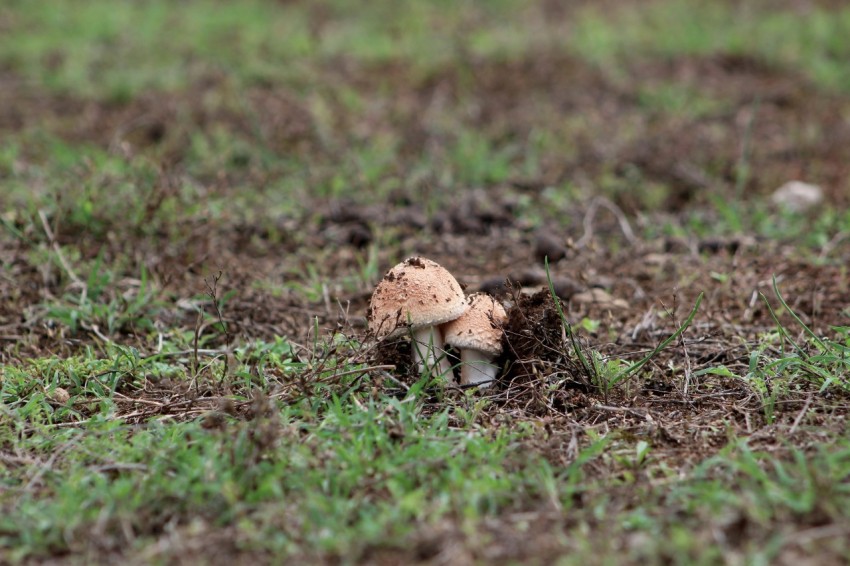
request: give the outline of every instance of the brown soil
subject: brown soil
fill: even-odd
[[[141,291],[138,279],[142,267],[149,273],[158,307],[147,315],[159,325],[214,337],[207,348],[285,336],[309,353],[316,321],[323,338],[335,331],[367,341],[363,351],[344,354],[356,360],[397,367],[389,376],[376,369],[362,386],[388,390],[407,386],[410,345],[368,341],[365,316],[374,281],[353,279],[374,247],[380,274],[405,256],[422,255],[443,264],[469,291],[496,293],[510,305],[502,364],[506,370],[482,419],[495,425],[518,418],[538,420],[547,432],[535,441],[553,462],[569,463],[568,445],[584,429],[619,429],[622,434],[652,439],[655,455],[673,468],[686,467],[715,452],[727,439],[727,426],[781,451],[776,431],[794,431],[784,440],[804,445],[810,432],[792,426],[815,385],[787,393],[769,424],[758,397],[743,380],[694,374],[712,366],[745,375],[750,353],[776,325],[760,296],[778,309],[773,276],[789,305],[818,336],[850,323],[850,240],[838,238],[818,251],[737,234],[723,240],[677,239],[646,240],[624,234],[620,220],[603,210],[591,218],[588,204],[554,207],[544,189],[567,182],[583,188],[608,175],[625,187],[613,199],[632,227],[676,223],[715,196],[732,194],[745,131],[751,131],[750,175],[745,195],[764,195],[794,177],[821,184],[826,192],[826,207],[840,210],[850,204],[850,97],[820,91],[795,74],[738,55],[637,63],[615,82],[596,69],[561,53],[501,62],[468,60],[468,69],[448,69],[421,76],[401,66],[361,67],[344,62],[322,71],[380,103],[381,111],[350,114],[343,105],[331,106],[331,135],[339,139],[321,140],[315,118],[296,93],[257,86],[244,94],[218,76],[202,81],[183,93],[152,93],[120,105],[34,92],[13,76],[0,78],[0,133],[46,128],[70,142],[88,142],[128,157],[146,155],[159,161],[164,192],[183,177],[189,132],[222,128],[229,134],[260,139],[269,151],[334,163],[336,145],[389,132],[401,142],[402,158],[390,176],[407,170],[424,147],[438,156],[452,132],[434,123],[434,111],[486,132],[489,139],[522,140],[559,115],[579,120],[556,131],[564,150],[545,154],[536,177],[469,187],[447,200],[446,210],[428,211],[415,195],[434,186],[434,179],[421,180],[376,205],[367,198],[306,201],[303,213],[279,219],[271,226],[228,215],[221,223],[189,222],[158,234],[109,218],[98,235],[48,216],[59,245],[77,245],[84,260],[130,258],[124,277],[105,291],[105,301],[129,301]],[[75,334],[52,318],[43,305],[80,294],[83,288],[58,263],[33,260],[32,253],[52,250],[38,221],[14,210],[8,221],[23,237],[0,236],[0,363],[26,363],[33,356],[68,356],[108,340],[137,347],[144,356],[157,350],[157,334],[129,320],[108,333],[103,325],[83,324]],[[575,353],[636,361],[674,332],[702,292],[703,304],[684,336],[620,386],[608,393]],[[227,384],[193,393],[169,381],[126,393],[157,400],[160,406],[133,418],[140,421],[167,410],[183,419],[220,411]],[[648,111],[639,103],[638,88],[673,82],[721,100],[721,111],[695,118]],[[213,276],[221,272],[217,296],[232,293],[222,307],[226,333],[211,324],[199,327],[192,301],[209,293]],[[201,181],[218,195],[249,185],[265,188],[273,179],[254,168]],[[640,183],[660,183],[667,187],[661,206],[647,214],[641,195],[628,184],[635,169]],[[848,398],[833,392],[811,415],[825,427],[840,427],[830,413],[846,413]],[[434,532],[420,534],[417,551],[425,561],[435,544],[444,546],[460,534],[434,525]],[[498,560],[523,560],[515,530],[493,527],[493,536],[506,539]],[[578,341],[570,341],[547,288],[543,259],[548,258],[556,293]],[[314,267],[321,285],[321,299],[278,286],[306,282]],[[288,399],[305,393],[292,383],[275,394]],[[779,313],[795,339],[802,331],[786,312]],[[522,211],[539,211],[540,223],[519,220]],[[193,303],[215,315],[211,298]],[[173,404],[190,397],[192,410]],[[619,473],[613,462],[601,473]],[[247,418],[250,407],[232,408]],[[126,415],[138,411],[127,399]]]
[[[788,302],[818,334],[828,333],[830,325],[848,324],[847,240],[839,240],[825,257],[810,257],[786,245],[741,238],[724,241],[627,241],[615,219],[601,212],[592,219],[593,238],[583,248],[574,245],[586,235],[585,210],[558,210],[538,228],[517,221],[518,195],[523,194],[545,211],[541,188],[551,179],[542,179],[467,191],[447,210],[429,214],[406,196],[378,205],[344,202],[318,203],[301,217],[279,219],[274,240],[267,228],[235,219],[228,222],[182,226],[179,233],[149,235],[128,231],[120,222],[106,228],[106,241],[72,225],[55,231],[58,244],[78,244],[85,260],[104,253],[106,261],[127,253],[148,270],[160,297],[204,295],[211,275],[222,272],[221,288],[234,292],[223,312],[232,339],[242,341],[287,336],[300,343],[308,341],[316,318],[322,329],[341,329],[355,335],[362,333],[370,285],[366,280],[355,290],[345,290],[334,282],[357,270],[366,248],[391,232],[398,245],[378,252],[382,270],[403,256],[420,255],[432,258],[448,268],[469,291],[483,290],[519,301],[511,313],[510,333],[520,338],[524,331],[516,316],[530,319],[525,329],[544,324],[541,343],[511,342],[514,355],[510,378],[542,373],[527,360],[545,360],[545,352],[557,347],[561,327],[551,307],[510,289],[505,283],[534,290],[546,286],[543,257],[550,258],[553,281],[570,321],[599,320],[599,330],[585,338],[595,349],[615,357],[646,349],[671,332],[701,290],[707,297],[688,335],[690,346],[666,354],[677,364],[739,364],[746,344],[774,326],[757,292],[772,298],[771,277],[775,275]],[[779,138],[753,153],[761,178],[785,179],[805,163],[823,162],[818,171],[832,179],[847,178],[849,160],[848,125],[830,118],[849,100],[813,92],[793,78],[748,60],[728,58],[678,60],[634,71],[648,81],[682,77],[702,89],[716,91],[742,109],[752,102],[752,92],[761,92],[760,112],[774,117],[756,126],[754,139],[770,140],[770,130]],[[12,218],[26,239],[0,239],[0,257],[7,268],[0,301],[1,360],[22,360],[48,352],[66,356],[86,344],[100,342],[103,330],[83,327],[76,335],[52,322],[40,306],[55,297],[80,292],[59,265],[34,266],[28,258],[28,239],[40,240],[40,228],[20,215]],[[542,58],[532,62],[475,68],[464,95],[482,100],[482,123],[493,124],[496,117],[513,127],[529,128],[533,120],[522,96],[548,89],[556,94],[546,99],[566,111],[608,111],[630,118],[637,112],[627,94],[576,62]],[[6,129],[27,128],[20,121],[25,109],[44,114],[47,120],[60,120],[58,109],[87,104],[55,128],[62,136],[108,145],[119,125],[157,109],[165,123],[176,106],[197,104],[188,125],[203,129],[209,123],[197,93],[180,95],[179,102],[159,104],[153,95],[120,107],[52,99],[14,98],[16,105],[0,123]],[[726,114],[705,122],[660,125],[645,123],[659,132],[606,158],[619,163],[628,156],[648,174],[669,175],[683,154],[694,160],[697,144],[707,160],[732,167],[736,158],[724,136],[705,144],[698,143],[700,128],[736,118]],[[264,293],[257,282],[280,280],[304,269],[313,264],[328,285],[327,301],[309,303],[296,293]],[[830,134],[791,155],[774,149],[791,144],[776,121],[792,125],[806,120]],[[453,95],[457,79],[450,75],[413,85],[410,118],[441,89]],[[303,123],[291,135],[310,146],[309,128],[309,117],[297,122],[299,104],[280,103],[273,112],[273,123]],[[194,327],[192,311],[171,307],[157,313],[163,324]],[[129,322],[107,338],[152,349]],[[137,292],[133,266],[111,292],[116,298]],[[260,113],[270,100],[289,101],[288,95],[250,93]],[[614,301],[571,301],[593,289],[603,289]],[[846,194],[835,181],[827,195],[833,205],[843,204]],[[222,113],[213,117],[240,129],[248,118]],[[170,134],[143,137],[140,147],[151,144],[161,150]],[[587,170],[600,160],[583,154],[574,161]],[[550,88],[554,79],[575,85],[569,89]],[[672,213],[690,199],[669,202]],[[732,126],[716,128],[733,137]],[[163,248],[162,237],[177,241]]]

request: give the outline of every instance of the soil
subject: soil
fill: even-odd
[[[110,217],[97,235],[56,217],[47,217],[59,245],[77,245],[84,259],[129,257],[125,275],[106,291],[108,299],[125,300],[139,293],[138,275],[144,266],[163,305],[150,315],[164,328],[197,329],[196,311],[184,301],[196,301],[212,316],[212,301],[196,300],[210,292],[212,278],[219,273],[218,294],[229,293],[221,314],[227,333],[205,326],[211,348],[284,336],[298,344],[312,344],[316,323],[323,338],[338,332],[367,342],[357,361],[395,366],[390,375],[375,371],[371,381],[391,389],[411,383],[409,342],[369,342],[365,318],[374,279],[344,285],[374,248],[381,275],[401,258],[417,255],[435,260],[452,272],[468,293],[481,290],[497,295],[508,307],[501,381],[486,394],[494,400],[485,419],[540,418],[550,432],[541,448],[554,462],[567,458],[563,447],[580,428],[603,427],[653,439],[656,456],[682,468],[713,453],[726,442],[727,426],[783,449],[770,432],[795,420],[815,387],[788,393],[769,424],[757,395],[743,380],[697,373],[719,365],[745,375],[750,353],[776,326],[763,298],[779,311],[772,278],[790,306],[819,337],[848,324],[850,239],[839,237],[819,251],[801,248],[792,241],[765,241],[743,233],[710,240],[661,236],[647,241],[623,231],[623,220],[635,228],[675,224],[735,184],[744,130],[751,131],[750,175],[742,188],[747,198],[763,197],[788,179],[806,179],[825,188],[825,206],[840,211],[850,205],[850,120],[850,97],[818,90],[802,77],[743,56],[684,57],[635,64],[616,82],[587,64],[565,55],[541,53],[539,57],[500,62],[468,60],[468,69],[449,69],[421,77],[402,67],[342,65],[323,71],[383,104],[381,112],[347,117],[343,105],[329,109],[340,139],[392,131],[404,148],[397,170],[406,170],[423,147],[441,144],[443,134],[431,122],[435,104],[495,139],[525,139],[555,113],[580,117],[585,125],[577,134],[564,131],[573,151],[545,158],[537,176],[459,190],[447,210],[429,211],[415,195],[423,187],[402,188],[387,201],[314,199],[299,213],[263,226],[235,215],[214,223],[187,223],[166,234],[150,233]],[[222,129],[234,135],[261,136],[271,151],[332,163],[335,144],[320,139],[314,117],[297,94],[266,87],[251,88],[238,109],[209,96],[234,88],[222,77],[209,77],[182,93],[153,93],[127,103],[106,103],[32,91],[25,82],[7,74],[0,79],[0,134],[46,127],[70,143],[88,142],[124,156],[158,156],[163,192],[183,178],[189,132]],[[22,363],[43,355],[69,356],[111,340],[150,353],[157,348],[157,334],[127,321],[111,331],[85,323],[75,332],[56,322],[43,305],[57,297],[79,295],[81,288],[57,264],[32,262],[30,239],[47,251],[38,219],[13,210],[5,218],[23,237],[0,236],[0,363]],[[588,216],[590,204],[553,208],[546,188],[570,182],[582,187],[606,174],[626,188],[635,169],[642,183],[662,183],[668,191],[650,212],[636,189],[616,192],[608,212]],[[693,118],[646,111],[636,89],[671,81],[723,101],[718,111]],[[598,375],[575,354],[638,361],[680,326],[702,292],[705,297],[687,332],[621,386],[609,392],[599,386]],[[235,183],[232,172],[201,181],[219,195],[270,180],[250,166]],[[325,285],[320,299],[270,285],[306,274],[310,266]],[[184,419],[218,409],[222,390],[209,389]],[[138,394],[163,400],[189,394],[166,380]],[[577,337],[570,340],[549,289],[543,258],[548,258],[554,290]],[[830,407],[846,407],[849,400],[835,393],[817,412],[828,427]],[[803,333],[786,311],[779,316],[795,338]],[[539,224],[521,220],[527,210],[539,211]],[[20,159],[37,162],[38,156],[25,150]],[[793,442],[810,433],[794,427]],[[427,535],[419,552],[429,555]]]
[[[515,180],[460,192],[449,209],[429,213],[405,190],[383,203],[317,199],[302,214],[279,219],[274,227],[257,225],[235,217],[213,224],[195,223],[168,234],[147,234],[109,218],[99,233],[52,218],[58,243],[79,245],[83,258],[131,256],[134,264],[111,293],[131,294],[136,283],[129,278],[144,264],[162,297],[204,295],[211,275],[222,272],[221,286],[232,294],[224,314],[232,339],[246,341],[283,336],[306,342],[317,318],[322,328],[362,334],[371,281],[352,291],[334,283],[356,270],[368,248],[392,234],[398,245],[376,251],[382,271],[398,258],[419,255],[441,262],[470,292],[482,290],[516,302],[509,327],[519,337],[518,314],[539,307],[517,288],[527,292],[547,286],[543,260],[548,257],[554,286],[570,321],[597,320],[600,327],[583,338],[598,351],[623,357],[646,348],[673,329],[701,291],[707,296],[690,332],[692,359],[717,361],[736,358],[718,350],[741,351],[740,341],[754,340],[774,325],[757,293],[772,297],[771,277],[775,275],[790,304],[818,334],[846,323],[848,241],[839,239],[825,257],[809,257],[790,242],[768,242],[742,236],[722,241],[669,239],[639,241],[626,237],[619,219],[600,211],[588,220],[588,207],[550,210],[544,189],[566,180],[591,179],[612,168],[618,176],[637,166],[646,182],[663,182],[672,189],[658,209],[630,217],[632,223],[675,222],[684,211],[693,211],[732,180],[740,155],[741,127],[752,127],[751,174],[744,191],[764,194],[792,177],[822,183],[828,207],[847,207],[850,172],[850,122],[833,119],[850,111],[850,97],[818,91],[802,77],[743,56],[692,57],[637,63],[628,69],[628,79],[613,82],[596,69],[566,55],[541,53],[539,57],[502,62],[470,60],[468,70],[450,69],[421,77],[403,68],[338,66],[327,69],[355,88],[378,96],[391,86],[390,108],[380,116],[362,116],[347,129],[392,130],[412,149],[435,141],[427,114],[436,97],[448,99],[451,111],[477,106],[468,123],[497,137],[525,137],[555,110],[600,126],[596,140],[579,140],[574,154],[543,168],[538,178]],[[166,193],[178,181],[189,131],[222,128],[237,134],[255,127],[257,116],[264,116],[262,137],[273,151],[323,154],[312,116],[295,94],[260,86],[245,93],[247,104],[234,111],[229,103],[211,102],[209,94],[232,90],[224,77],[208,76],[183,93],[152,93],[126,103],[106,103],[32,91],[25,81],[6,75],[0,93],[0,132],[22,132],[40,123],[68,141],[92,143],[125,154],[157,154],[163,171],[159,184]],[[34,266],[27,257],[28,239],[41,237],[34,219],[12,212],[9,220],[25,237],[0,239],[0,257],[8,269],[0,284],[0,327],[3,331],[2,361],[20,360],[46,352],[67,355],[100,338],[90,327],[74,334],[50,321],[39,305],[73,290],[74,285],[55,265]],[[635,88],[672,81],[723,100],[724,110],[692,119],[648,112],[638,104]],[[293,292],[263,293],[257,281],[278,281],[317,263],[318,274],[330,284],[324,300],[313,304]],[[562,331],[549,306],[543,340],[536,350],[516,339],[516,360],[539,358]],[[160,311],[164,323],[194,325],[193,313],[177,308]],[[635,191],[617,192],[614,205],[628,215],[636,211]],[[134,327],[124,325],[109,339],[141,345]],[[542,224],[535,227],[518,220],[520,208],[541,210]],[[216,179],[211,190],[226,193],[231,190],[228,178]],[[801,142],[794,133],[804,127],[820,133]],[[614,128],[627,122],[635,135],[624,136]],[[593,300],[593,289],[605,290],[605,300]]]

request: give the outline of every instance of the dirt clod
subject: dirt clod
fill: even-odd
[[[507,358],[511,363],[509,372],[505,377],[506,382],[523,382],[543,378],[553,372],[572,366],[566,354],[569,350],[563,325],[554,302],[548,290],[542,290],[531,295],[516,293],[513,298],[514,303],[507,311],[508,319],[504,326],[503,350]]]

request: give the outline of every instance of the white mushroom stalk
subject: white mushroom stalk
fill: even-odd
[[[439,328],[435,326],[430,326],[412,329],[412,340],[413,362],[421,375],[427,371],[433,374],[451,377],[451,365],[443,349],[443,339]]]
[[[487,353],[468,348],[461,350],[461,384],[479,385],[479,389],[488,387],[495,381],[499,367],[493,363],[495,356]]]
[[[505,309],[492,296],[482,293],[470,295],[467,300],[469,307],[462,316],[442,326],[445,343],[461,351],[461,385],[479,385],[479,388],[486,388],[495,381],[499,368],[493,363],[502,351],[502,326],[507,320]]]

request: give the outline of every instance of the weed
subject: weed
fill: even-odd
[[[850,367],[848,356],[850,350],[846,345],[841,343],[842,327],[837,327],[838,341],[820,337],[812,331],[788,305],[779,290],[775,276],[773,282],[774,293],[783,308],[803,330],[816,348],[816,353],[812,355],[794,341],[787,329],[780,322],[776,313],[765,296],[760,295],[777,326],[777,331],[783,343],[788,342],[793,349],[793,354],[779,359],[771,364],[794,376],[812,381],[820,386],[820,393],[833,386],[847,389],[848,383],[845,376]]]
[[[695,317],[705,293],[700,293],[695,302],[694,306],[682,324],[678,327],[676,331],[664,340],[645,357],[610,375],[612,367],[618,369],[618,362],[606,362],[605,370],[601,370],[595,356],[586,356],[582,349],[574,332],[563,311],[560,301],[555,292],[551,276],[549,272],[548,258],[545,259],[545,264],[550,295],[555,303],[556,309],[573,347],[574,352],[580,361],[582,366],[591,378],[591,382],[599,384],[606,396],[611,390],[636,372],[671,343],[681,336],[690,325]]]
[[[54,301],[43,306],[45,310],[44,319],[66,326],[72,335],[81,330],[91,331],[97,334],[103,332],[105,340],[119,332],[153,330],[154,326],[153,319],[160,307],[156,291],[152,289],[146,270],[143,266],[140,278],[131,284],[128,290],[120,294],[112,292],[107,296],[104,292],[114,290],[114,275],[101,268],[101,257],[97,258],[92,267],[86,282],[79,294],[72,292],[66,293],[62,301]]]

